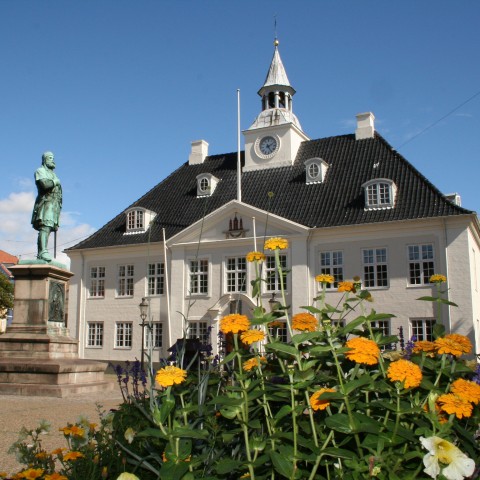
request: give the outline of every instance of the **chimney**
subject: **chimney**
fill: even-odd
[[[191,142],[191,152],[189,156],[189,165],[202,164],[208,155],[208,148],[209,144],[203,140],[199,140]]]
[[[355,133],[356,140],[366,139],[369,138],[373,138],[375,130],[374,127],[374,120],[375,118],[372,112],[367,112],[365,113],[361,113],[356,115],[357,121],[357,127]]]
[[[458,206],[461,206],[461,198],[459,194],[457,193],[451,193],[449,194],[445,194],[445,198],[454,204]]]

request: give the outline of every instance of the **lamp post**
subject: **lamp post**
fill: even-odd
[[[144,298],[143,296],[142,301],[139,305],[141,322],[140,325],[142,328],[141,352],[141,368],[143,372],[144,370],[144,349],[145,351],[144,344],[144,329],[146,325],[145,321],[147,317],[148,313],[149,304],[145,296]]]
[[[275,298],[276,294],[275,292],[272,292],[272,295],[268,302],[269,304],[270,311],[273,312],[279,308],[280,304]]]

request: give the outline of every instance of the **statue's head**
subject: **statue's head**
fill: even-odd
[[[46,166],[50,168],[55,168],[54,158],[54,154],[52,152],[48,151],[42,154],[42,165]]]

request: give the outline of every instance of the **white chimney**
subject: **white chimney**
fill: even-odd
[[[208,155],[208,148],[209,144],[204,140],[199,140],[191,142],[191,152],[189,156],[189,165],[202,164]]]
[[[357,127],[355,133],[356,140],[366,139],[369,138],[373,138],[375,130],[374,127],[374,120],[375,118],[372,112],[367,112],[365,113],[361,113],[356,115],[357,121]]]

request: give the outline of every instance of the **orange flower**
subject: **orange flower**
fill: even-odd
[[[21,476],[26,479],[36,479],[42,476],[44,471],[44,470],[40,468],[34,469],[35,468],[30,468],[20,473]]]
[[[467,401],[477,404],[480,402],[480,385],[474,382],[466,380],[460,378],[453,382],[450,388],[451,392]]]
[[[167,366],[157,371],[155,378],[156,383],[163,387],[167,387],[171,386],[175,384],[180,384],[184,382],[187,375],[187,371],[174,366]]]
[[[339,292],[351,292],[355,293],[356,291],[355,287],[353,282],[345,281],[343,282],[339,282],[338,289]]]
[[[43,451],[41,451],[37,453],[36,452],[35,457],[39,459],[43,459],[47,458],[47,452]]]
[[[75,425],[69,425],[66,427],[60,428],[59,431],[63,431],[64,435],[66,436],[70,436],[83,437],[85,433],[84,429]]]
[[[458,334],[448,334],[443,338],[437,338],[434,343],[435,343],[437,350],[439,354],[451,354],[455,356],[459,356],[465,353],[467,354],[471,352],[472,348],[472,344],[468,338],[462,335]]]
[[[423,376],[420,367],[414,363],[404,359],[401,359],[391,363],[387,371],[387,375],[390,380],[394,382],[403,382],[404,388],[412,388],[417,387],[420,385]]]
[[[241,341],[246,344],[250,345],[253,343],[263,340],[265,336],[264,332],[256,329],[251,329],[241,333]]]
[[[320,274],[315,277],[315,280],[320,283],[330,284],[334,283],[334,278],[332,275],[326,274]]]
[[[346,342],[346,347],[350,348],[350,351],[346,352],[345,356],[350,360],[359,363],[370,365],[374,365],[378,363],[379,356],[380,350],[377,344],[373,341],[369,339],[362,337],[356,337]]]
[[[330,400],[323,400],[320,398],[323,393],[328,392],[335,392],[335,389],[327,388],[321,388],[321,389],[312,394],[310,398],[310,404],[313,410],[325,410],[330,404]]]
[[[318,325],[318,321],[315,316],[309,313],[303,312],[297,314],[293,316],[292,321],[292,328],[296,330],[305,331],[309,332],[316,331]]]
[[[285,326],[285,322],[277,320],[271,322],[269,322],[268,325],[269,328],[284,328]]]
[[[436,351],[436,346],[434,342],[428,341],[418,341],[414,343],[413,352],[414,353],[419,353],[423,352],[427,353],[427,356],[434,356]]]
[[[445,283],[447,280],[446,276],[439,274],[434,274],[429,278],[430,283]]]
[[[457,418],[461,419],[464,417],[469,418],[472,414],[473,407],[470,402],[452,393],[447,394],[443,394],[437,399],[437,403],[440,405],[442,410],[449,414],[455,414]]]
[[[45,480],[67,480],[69,479],[65,476],[55,472],[49,475],[45,475]]]
[[[252,262],[257,261],[255,262],[260,262],[264,261],[266,257],[264,253],[255,251],[251,251],[253,252],[249,252],[246,256],[246,260],[249,262]]]
[[[261,363],[266,363],[266,358],[262,356],[263,357],[254,357],[244,362],[242,366],[245,371],[249,371],[256,367],[261,365]]]
[[[84,454],[80,452],[76,451],[69,451],[71,452],[67,452],[63,457],[63,460],[66,461],[74,461],[80,458],[84,457]]]
[[[283,250],[288,248],[288,242],[286,239],[278,237],[273,237],[267,240],[266,240],[264,245],[264,249],[269,250],[277,250],[275,249]]]
[[[63,451],[65,451],[65,448],[58,448],[54,450],[51,453],[51,455],[62,455]]]
[[[224,334],[233,333],[238,333],[242,331],[248,330],[250,326],[250,322],[248,318],[244,315],[238,314],[231,314],[222,318],[220,322],[220,329]]]

